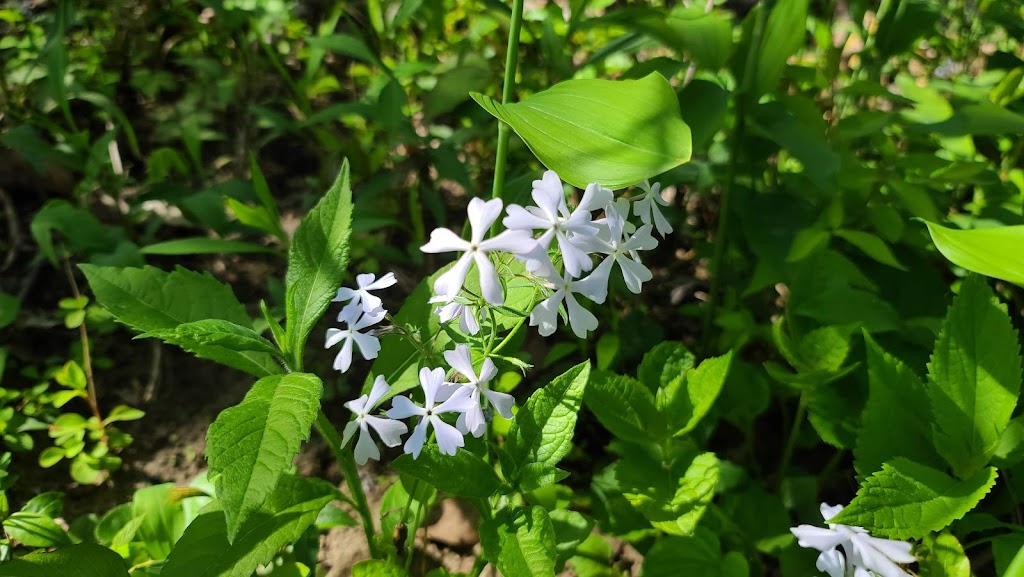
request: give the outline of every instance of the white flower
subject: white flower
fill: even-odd
[[[637,200],[633,202],[633,211],[636,216],[639,216],[644,224],[652,224],[652,219],[655,227],[659,234],[664,238],[667,234],[672,232],[673,229],[667,220],[661,212],[659,206],[668,206],[669,204],[661,195],[660,191],[661,187],[660,183],[656,183],[652,186],[647,180],[636,185],[644,190],[645,194]]]
[[[386,316],[386,311],[382,307],[370,313],[363,313],[358,307],[350,310],[346,307],[338,316],[338,321],[349,325],[347,329],[341,330],[333,328],[327,330],[325,348],[329,348],[343,341],[342,347],[335,359],[333,368],[344,373],[351,367],[353,342],[358,346],[360,352],[367,361],[376,358],[381,346],[377,337],[359,332],[361,330],[378,323]]]
[[[404,452],[412,455],[414,459],[418,458],[426,438],[428,425],[433,427],[439,449],[444,454],[451,456],[455,455],[458,448],[464,446],[463,434],[453,426],[443,421],[438,415],[449,412],[463,412],[468,408],[470,392],[462,388],[456,389],[448,398],[436,406],[436,402],[446,394],[443,390],[445,371],[440,368],[433,369],[421,368],[419,372],[419,380],[424,393],[425,401],[422,407],[416,405],[406,396],[398,396],[393,399],[392,408],[386,413],[389,418],[398,419],[420,416],[419,421],[403,448]]]
[[[355,459],[358,464],[363,465],[370,459],[379,460],[380,453],[369,432],[367,427],[373,428],[388,447],[394,447],[401,443],[401,436],[409,430],[404,423],[371,415],[370,412],[378,405],[380,401],[391,389],[383,375],[376,377],[371,392],[355,400],[344,403],[346,407],[355,414],[356,418],[345,426],[342,444],[347,445],[358,428],[359,433],[354,452]]]
[[[429,243],[421,247],[421,252],[436,253],[459,251],[464,253],[451,269],[437,278],[433,286],[435,294],[445,297],[445,302],[451,302],[462,288],[471,265],[475,261],[477,266],[483,298],[490,304],[497,306],[503,305],[504,299],[497,273],[488,256],[490,251],[505,251],[517,254],[529,252],[536,246],[536,242],[526,231],[505,231],[490,239],[484,240],[485,235],[502,211],[502,202],[499,198],[486,202],[474,197],[468,204],[468,216],[472,232],[470,241],[464,240],[449,229],[439,228],[432,231]]]
[[[627,222],[617,210],[610,209],[601,223],[603,230],[595,237],[589,239],[589,250],[608,255],[591,273],[587,278],[580,280],[588,287],[587,292],[594,295],[591,299],[600,304],[606,297],[610,273],[614,264],[618,264],[627,288],[635,294],[639,294],[643,283],[653,279],[651,271],[639,261],[637,251],[654,249],[657,245],[657,240],[651,235],[652,225],[645,224],[629,235],[624,234],[624,228]]]
[[[591,269],[593,265],[590,258],[581,242],[583,238],[595,235],[599,229],[592,224],[590,209],[602,207],[611,200],[611,191],[595,183],[588,186],[580,205],[575,211],[570,212],[565,199],[562,183],[556,173],[549,170],[544,173],[542,180],[533,181],[532,197],[537,206],[522,207],[514,204],[507,208],[508,216],[501,221],[508,229],[528,231],[539,230],[544,231],[537,240],[538,252],[527,256],[527,269],[533,271],[547,260],[547,252],[553,239],[557,240],[565,268],[575,279],[583,272]]]
[[[869,571],[881,577],[910,577],[911,574],[902,569],[898,564],[915,563],[916,559],[910,552],[913,545],[905,542],[873,537],[864,529],[860,527],[829,523],[827,529],[805,524],[789,529],[797,537],[799,546],[821,551],[815,566],[832,577],[868,577]],[[826,521],[834,517],[844,508],[840,505],[831,506],[821,502],[820,509],[823,517]],[[845,554],[845,558],[836,548],[841,546]]]
[[[567,271],[564,276],[557,273],[554,269],[550,268],[539,275],[548,282],[544,286],[555,291],[549,297],[537,305],[530,314],[530,326],[538,326],[539,335],[546,336],[553,334],[556,328],[561,304],[565,301],[568,321],[575,335],[582,339],[586,338],[588,332],[597,329],[598,319],[577,301],[573,293],[581,294],[596,302],[603,302],[605,295],[601,293],[600,280],[592,275],[582,280],[573,280]],[[606,280],[603,292],[606,293]]]
[[[363,312],[370,313],[383,306],[380,298],[370,294],[370,291],[378,290],[393,286],[397,282],[394,273],[390,272],[375,280],[375,274],[359,274],[356,278],[358,288],[352,289],[345,287],[339,288],[333,302],[351,301],[343,308],[343,314],[361,305]]]
[[[453,301],[436,308],[434,312],[438,315],[441,323],[447,323],[457,318],[459,319],[459,328],[464,333],[472,335],[476,335],[480,330],[480,326],[476,316],[478,307]],[[445,302],[445,296],[435,296],[428,301],[431,303]]]
[[[469,348],[466,344],[458,344],[456,348],[445,352],[444,356],[449,365],[466,379],[466,383],[450,383],[460,385],[460,390],[465,390],[470,395],[471,403],[457,421],[457,425],[461,431],[471,433],[476,437],[482,436],[487,426],[483,411],[483,405],[490,403],[501,416],[507,419],[512,418],[511,408],[515,399],[510,395],[492,390],[484,385],[496,376],[498,370],[490,358],[485,358],[481,366],[480,375],[475,374]]]

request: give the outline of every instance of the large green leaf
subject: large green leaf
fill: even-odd
[[[779,82],[789,57],[805,45],[808,5],[810,0],[780,0],[772,8],[765,27],[759,48],[755,55],[756,61],[755,77],[750,80],[754,83],[748,96],[755,101],[763,94],[774,91]],[[764,4],[758,9],[765,9]]]
[[[214,360],[257,376],[264,376],[280,372],[281,368],[272,355],[262,352],[234,350],[224,346],[197,341],[177,332],[180,325],[213,319],[229,322],[244,328],[252,326],[251,320],[228,286],[222,284],[208,274],[202,274],[179,267],[170,273],[154,267],[132,268],[103,267],[81,264],[82,269],[98,302],[107,309],[121,322],[143,333],[143,336],[155,336],[206,359]]]
[[[859,475],[868,475],[880,469],[883,463],[895,457],[904,457],[934,467],[940,467],[943,462],[932,446],[931,429],[932,419],[928,395],[924,385],[911,369],[894,357],[887,353],[865,332],[868,365],[869,395],[854,449],[855,467]]]
[[[645,354],[637,370],[638,380],[646,386],[653,393],[667,386],[677,378],[685,374],[695,366],[696,362],[695,355],[679,342],[671,341],[665,341],[657,345]]]
[[[240,528],[233,541],[229,541],[225,515],[217,502],[209,503],[188,527],[173,549],[160,573],[161,577],[250,577],[257,566],[271,561],[281,547],[296,541],[315,520],[322,509],[337,496],[336,490],[324,481],[286,475],[281,478],[276,488]]]
[[[481,545],[488,560],[495,564],[503,575],[522,577],[553,577],[556,561],[556,535],[548,514],[543,507],[535,506],[528,509],[518,509],[510,519],[504,515],[498,516],[486,522],[481,531]]]
[[[588,408],[608,430],[620,439],[641,443],[663,437],[666,432],[665,423],[656,406],[655,398],[649,389],[635,379],[603,371],[594,371],[585,392],[584,400]]]
[[[290,247],[286,280],[287,351],[297,361],[301,361],[303,348],[314,325],[324,313],[340,287],[347,267],[349,238],[351,231],[353,205],[349,174],[349,163],[345,160],[333,185],[297,228]]]
[[[217,497],[224,508],[229,540],[236,538],[239,529],[250,515],[259,510],[261,505],[274,490],[282,474],[291,464],[303,441],[308,440],[312,424],[316,417],[323,389],[320,379],[312,374],[292,373],[265,377],[257,382],[239,405],[223,411],[209,428],[207,450],[211,478],[216,489]]]
[[[851,503],[829,522],[863,527],[873,534],[897,539],[920,538],[934,531],[940,531],[975,507],[995,483],[997,472],[993,466],[983,469],[963,480],[956,479],[940,471],[903,458],[897,458],[882,465],[882,470],[867,478]]]
[[[438,490],[452,495],[481,498],[488,498],[497,490],[501,482],[491,466],[469,451],[460,448],[454,456],[443,455],[435,445],[427,445],[416,460],[411,455],[405,454],[392,461],[392,468],[417,479],[425,481]]]
[[[732,351],[723,356],[706,359],[697,367],[671,381],[658,395],[659,410],[665,415],[670,431],[678,437],[692,431],[708,412],[724,386],[732,360]]]
[[[957,538],[947,530],[937,535],[931,534],[924,537],[922,544],[923,551],[918,553],[919,563],[919,569],[918,576],[923,577],[971,577],[970,562]]]
[[[1020,286],[1024,286],[1024,225],[966,230],[949,229],[930,222],[926,222],[933,241],[941,253],[949,260],[956,265],[984,275],[1008,281]]]
[[[692,534],[714,495],[719,476],[719,461],[713,453],[698,454],[690,462],[683,459],[670,464],[656,463],[637,451],[623,456],[616,469],[616,478],[627,500],[642,513],[654,527],[671,534],[684,536]]]
[[[956,475],[962,478],[969,477],[986,465],[996,450],[1016,404],[1021,382],[1021,364],[1018,340],[1007,313],[1007,309],[992,292],[983,277],[972,275],[962,283],[960,294],[954,301],[945,320],[929,364],[930,385],[928,390],[934,417],[934,446],[952,467]]]
[[[122,558],[115,552],[100,545],[88,543],[59,548],[51,552],[40,551],[0,564],[0,577],[129,577],[128,568]]]
[[[3,528],[12,539],[30,547],[53,547],[72,544],[66,532],[50,517],[40,513],[24,511],[20,511],[12,514],[3,521]]]
[[[566,81],[517,103],[503,104],[479,93],[472,93],[473,98],[492,115],[510,125],[545,166],[559,174],[562,179],[579,188],[593,182],[615,189],[626,187],[664,172],[689,160],[691,152],[690,130],[680,117],[676,95],[664,77],[656,73],[639,80],[618,81],[583,79]]]
[[[555,467],[571,448],[578,413],[590,375],[589,361],[585,361],[552,380],[547,386],[536,391],[517,414],[508,434],[505,447],[515,464],[516,470],[507,472],[510,478],[519,479],[523,466],[536,465],[543,469]],[[529,491],[539,486],[535,480],[522,490]]]
[[[688,537],[676,536],[666,536],[659,539],[645,557],[640,573],[641,577],[675,577],[683,575],[691,575],[705,577],[718,577],[723,575],[721,570],[722,558],[719,541],[716,535],[708,529],[703,529]]]

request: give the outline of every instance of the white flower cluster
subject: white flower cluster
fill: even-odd
[[[901,541],[872,537],[865,528],[829,523],[827,529],[805,524],[791,529],[801,547],[817,549],[821,552],[816,561],[816,568],[832,577],[870,577],[874,575],[881,577],[912,577],[899,564],[914,563],[917,559],[911,554],[912,544]],[[831,506],[821,502],[820,509],[823,518],[827,521],[840,513],[844,509],[842,505]],[[838,551],[840,546],[844,552]]]
[[[532,197],[537,206],[509,205],[502,223],[507,229],[487,239],[488,232],[502,214],[502,200],[471,199],[468,208],[471,239],[465,240],[447,228],[435,229],[421,250],[428,253],[462,252],[454,266],[435,280],[432,303],[441,305],[435,310],[443,324],[458,319],[461,332],[475,336],[481,329],[478,317],[482,308],[504,304],[503,288],[490,253],[510,253],[551,293],[530,312],[530,322],[544,337],[554,333],[563,306],[573,332],[581,339],[597,328],[597,318],[579,303],[574,295],[582,295],[597,303],[605,302],[612,268],[617,264],[630,291],[639,294],[643,283],[653,278],[650,270],[641,263],[637,252],[658,246],[651,233],[654,228],[663,236],[673,230],[658,207],[667,205],[660,195],[660,185],[639,184],[643,193],[632,202],[633,212],[643,223],[639,228],[629,223],[630,201],[624,198],[614,200],[612,192],[596,183],[588,185],[578,205],[572,211],[566,202],[562,182],[552,170],[533,183]],[[431,426],[440,452],[452,456],[464,443],[464,435],[483,436],[488,406],[507,419],[512,417],[513,398],[486,386],[498,373],[492,359],[484,358],[478,375],[474,370],[469,346],[461,344],[443,354],[448,364],[463,380],[446,382],[443,368],[422,368],[418,376],[425,400],[421,407],[405,396],[396,396],[383,417],[371,414],[392,389],[383,376],[377,377],[370,393],[345,404],[356,416],[344,429],[343,444],[347,445],[359,429],[354,456],[360,465],[381,455],[368,430],[373,428],[386,446],[396,447],[409,429],[402,419],[420,418],[404,445],[404,452],[418,458]],[[387,313],[380,298],[370,293],[396,284],[393,272],[377,279],[371,274],[357,275],[357,289],[340,288],[334,302],[348,301],[338,317],[348,328],[327,330],[326,348],[342,343],[333,368],[345,373],[351,366],[354,344],[366,360],[375,359],[381,347],[377,336],[363,331],[382,321]],[[479,276],[482,302],[460,296],[473,264]],[[458,413],[455,427],[438,417],[445,413]],[[561,262],[563,273],[555,266]]]

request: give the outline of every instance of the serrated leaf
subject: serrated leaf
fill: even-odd
[[[51,552],[40,551],[3,563],[0,567],[0,574],[4,577],[52,577],[56,576],[67,577],[128,577],[129,573],[124,561],[117,553],[105,547],[90,543],[83,543],[61,548]]]
[[[970,562],[957,538],[948,531],[944,531],[937,535],[932,534],[926,535],[922,543],[923,553],[918,553],[918,576],[923,577],[971,577]]]
[[[274,356],[282,354],[273,344],[251,328],[220,319],[209,319],[181,324],[175,330],[177,337],[199,345],[206,346],[210,345],[224,347],[236,351],[248,351],[259,352]]]
[[[235,539],[241,526],[250,515],[255,512],[274,489],[283,472],[291,465],[303,441],[308,440],[312,424],[316,418],[323,389],[320,379],[312,374],[291,373],[261,378],[239,405],[223,411],[209,429],[207,437],[207,458],[218,499],[224,508],[229,541]]]
[[[270,355],[248,351],[236,351],[216,345],[204,345],[178,336],[176,330],[182,324],[217,319],[245,327],[251,325],[251,320],[230,289],[208,274],[201,274],[179,267],[170,273],[153,267],[134,268],[101,267],[83,264],[79,266],[84,273],[99,303],[112,313],[119,321],[148,336],[155,336],[204,358],[216,361],[260,377],[281,372],[280,367]]]
[[[879,470],[884,462],[896,457],[904,457],[932,467],[942,467],[943,460],[932,446],[931,433],[932,418],[927,390],[924,385],[911,369],[894,357],[888,354],[865,332],[866,353],[868,366],[869,394],[854,450],[855,467],[859,475],[865,476]]]
[[[55,547],[72,544],[67,534],[53,519],[46,515],[34,512],[19,511],[12,514],[3,521],[3,526],[10,538],[30,547]]]
[[[632,378],[603,371],[593,371],[584,396],[584,402],[605,428],[621,439],[641,443],[663,437],[665,433],[665,424],[657,409],[654,396],[644,385]]]
[[[659,389],[667,386],[675,379],[693,368],[696,364],[696,356],[679,342],[671,341],[665,341],[657,345],[645,354],[637,370],[637,379],[646,386],[654,393]]]
[[[302,359],[302,350],[313,327],[323,314],[341,286],[348,262],[348,247],[351,230],[353,205],[348,162],[346,158],[334,183],[324,196],[302,221],[295,233],[290,246],[286,279],[286,330],[288,341],[288,351],[296,361]]]
[[[1024,286],[1024,225],[965,230],[950,229],[925,221],[933,241],[943,256],[955,264],[974,272],[1008,281],[1020,286]]]
[[[575,187],[581,188],[594,181],[613,189],[629,186],[662,173],[689,160],[691,152],[690,131],[680,116],[677,98],[670,84],[660,74],[654,73],[642,79],[618,81],[587,79],[565,81],[516,103],[503,104],[479,93],[470,93],[474,100],[492,115],[511,126],[543,164]]]
[[[481,529],[481,544],[487,557],[503,575],[522,577],[553,577],[556,561],[556,536],[551,522],[547,513],[543,507],[535,506],[528,509],[518,509],[510,519],[503,516],[498,516],[486,522]]]
[[[936,448],[960,478],[969,477],[986,465],[996,450],[1016,404],[1021,382],[1020,348],[1005,305],[998,300],[982,277],[973,274],[962,283],[960,294],[954,301],[945,320],[929,364],[929,395],[934,416],[933,440]]]
[[[217,502],[209,503],[188,527],[176,544],[161,571],[161,577],[250,577],[258,565],[267,563],[273,559],[281,547],[296,541],[315,520],[320,512],[337,494],[335,489],[324,481],[286,475],[280,478],[279,484],[262,505],[239,529],[233,541],[228,541],[225,515]]]
[[[708,412],[720,393],[727,377],[731,363],[732,355],[731,351],[724,356],[706,359],[696,368],[677,378],[668,385],[665,390],[659,392],[659,410],[665,415],[669,425],[669,430],[677,437],[692,431]]]
[[[674,535],[691,535],[713,497],[719,474],[718,458],[712,453],[703,453],[688,461],[677,462],[668,468],[638,453],[629,453],[622,458],[615,469],[616,479],[625,498],[645,516],[654,527]]]
[[[919,539],[934,531],[940,531],[975,507],[995,483],[997,472],[993,467],[983,469],[966,479],[956,479],[940,471],[903,458],[896,458],[882,465],[882,469],[865,480],[853,501],[829,522],[863,527],[873,534],[898,539]]]
[[[505,447],[516,464],[516,469],[508,472],[511,478],[517,478],[521,468],[526,465],[539,465],[552,468],[566,455],[571,448],[578,412],[582,404],[585,390],[590,376],[590,365],[588,360],[573,367],[533,394],[517,414],[508,434]],[[524,490],[536,489],[538,485]]]
[[[453,495],[480,498],[488,498],[497,490],[501,483],[497,475],[489,465],[473,453],[461,448],[453,456],[443,455],[435,445],[429,445],[424,447],[418,459],[413,459],[411,455],[405,454],[394,460],[391,465],[394,470],[425,481],[440,491]]]

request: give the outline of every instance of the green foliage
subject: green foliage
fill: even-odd
[[[518,575],[533,577],[549,576],[554,574],[557,555],[555,530],[548,514],[543,507],[536,506],[518,510],[508,518],[496,518],[485,522],[481,528],[481,543],[485,556],[505,575]]]
[[[289,250],[286,284],[287,351],[297,362],[301,360],[301,353],[314,324],[323,314],[334,297],[346,271],[352,223],[352,198],[349,165],[345,160],[334,183],[324,196],[302,222],[296,231]],[[301,369],[301,361],[295,366]]]
[[[932,531],[940,531],[975,507],[985,496],[996,482],[997,473],[995,468],[982,469],[965,479],[955,479],[940,471],[903,458],[896,458],[882,465],[882,469],[865,480],[855,499],[838,515],[828,521],[863,527],[874,534],[898,539],[921,538]]]
[[[487,498],[494,494],[500,484],[500,480],[489,465],[471,452],[461,449],[452,457],[442,454],[436,446],[431,445],[424,448],[418,459],[414,459],[409,455],[403,455],[392,462],[392,467],[397,471],[427,482],[438,490],[456,496]]]
[[[128,568],[117,554],[102,546],[90,543],[80,543],[49,552],[39,551],[12,561],[5,562],[1,570],[4,577],[52,577],[56,575],[65,575],[69,577],[125,577],[129,575]]]
[[[924,553],[920,558],[919,566],[922,577],[936,576],[951,577],[970,577],[971,573],[969,560],[966,555],[962,546],[955,536],[947,531],[941,533],[926,535],[923,540]]]
[[[1013,226],[963,230],[950,229],[926,221],[931,237],[936,246],[945,257],[955,264],[971,271],[1011,282],[1024,287],[1024,226]]]
[[[670,85],[660,74],[651,74],[640,80],[609,81],[603,80],[572,80],[561,83],[515,104],[502,104],[482,94],[473,93],[473,99],[492,115],[511,126],[544,165],[558,173],[563,180],[580,189],[594,181],[613,189],[623,188],[652,177],[689,160],[691,151],[690,130],[678,115],[678,103]]]
[[[308,440],[311,427],[316,418],[323,389],[320,379],[312,374],[292,373],[262,378],[257,382],[239,405],[224,411],[210,427],[207,437],[207,450],[210,472],[226,522],[228,540],[234,542],[246,520],[259,511],[266,500],[274,491],[282,474],[291,464],[303,441]]]

